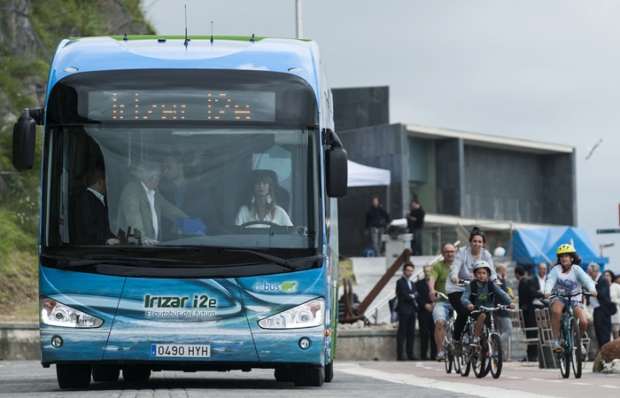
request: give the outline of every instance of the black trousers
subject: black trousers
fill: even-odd
[[[423,307],[418,314],[418,321],[420,333],[420,358],[423,360],[429,359],[428,355],[428,351],[429,341],[430,339],[430,359],[435,359],[437,353],[437,349],[435,340],[434,335],[435,324],[433,320],[432,313],[428,311]]]
[[[397,334],[397,344],[396,351],[398,359],[404,359],[403,352],[403,345],[406,341],[406,347],[405,349],[407,358],[414,358],[413,351],[415,334],[415,325],[417,317],[415,312],[411,313],[399,313],[399,324]]]
[[[448,294],[449,301],[453,308],[457,313],[457,318],[454,324],[454,332],[453,339],[456,341],[460,341],[460,339],[468,318],[469,312],[466,308],[461,301],[462,293],[464,292],[455,292]]]
[[[526,328],[537,327],[535,315],[535,310],[544,308],[544,306],[531,304],[524,314],[524,320]],[[538,357],[538,346],[528,345],[527,348],[527,358],[530,360],[536,360]],[[525,335],[529,338],[534,338],[538,337],[538,331],[527,331]]]
[[[612,329],[611,316],[606,314],[601,307],[594,309],[593,314],[593,321],[596,337],[599,345],[599,349],[611,340],[611,330]]]

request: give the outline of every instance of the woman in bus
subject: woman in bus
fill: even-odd
[[[479,261],[486,261],[489,265],[491,273],[491,280],[496,281],[497,277],[492,260],[491,255],[484,247],[486,240],[484,232],[477,227],[473,227],[470,233],[469,241],[470,245],[459,250],[451,267],[449,277],[446,281],[446,291],[451,305],[458,315],[455,324],[454,333],[453,337],[455,342],[460,341],[461,335],[467,320],[469,312],[466,307],[462,304],[461,299],[464,289],[464,287],[458,285],[459,280],[474,280],[473,269],[474,264]]]
[[[235,225],[242,225],[251,222],[265,222],[252,225],[248,227],[269,227],[269,223],[285,226],[293,226],[292,222],[284,209],[277,205],[275,193],[275,184],[272,176],[272,172],[268,170],[255,170],[251,178],[251,190],[248,194],[246,203],[242,205],[237,214],[235,221]]]

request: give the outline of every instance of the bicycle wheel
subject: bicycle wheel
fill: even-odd
[[[454,372],[458,374],[462,373],[461,372],[462,364],[462,356],[460,355],[456,355],[452,354],[453,360]]]
[[[495,333],[491,334],[490,358],[490,362],[489,367],[493,378],[496,379],[500,377],[502,368],[502,346],[501,339],[499,335]]]
[[[575,317],[571,321],[571,338],[572,346],[571,355],[571,359],[574,376],[576,378],[581,378],[582,372],[582,364],[581,343],[581,339],[578,321]]]
[[[563,349],[562,353],[556,354],[560,364],[560,368],[561,374],[563,378],[568,378],[570,374],[570,365],[569,363],[571,356],[569,352],[570,346],[569,341],[570,337],[566,336],[566,332],[564,326],[565,321],[563,319],[560,326],[560,344]]]
[[[462,377],[466,377],[469,375],[471,368],[471,354],[470,356],[471,347],[463,347],[462,352],[460,356],[460,373]]]
[[[446,373],[450,374],[454,363],[454,355],[452,354],[451,339],[452,334],[453,330],[453,325],[450,321],[445,324],[444,331],[444,337],[442,345],[442,348],[444,352],[445,363],[445,367]],[[455,369],[456,372],[456,366]]]
[[[473,349],[472,364],[473,371],[476,377],[479,378],[485,377],[489,370],[487,364],[488,366],[488,341],[486,335],[482,334],[480,338],[479,348],[474,350]]]

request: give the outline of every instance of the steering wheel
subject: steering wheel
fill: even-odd
[[[275,224],[269,221],[250,221],[240,225],[240,227],[241,229],[246,228],[253,225],[262,225],[275,226],[279,224]]]

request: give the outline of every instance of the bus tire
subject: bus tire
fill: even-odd
[[[133,367],[123,368],[123,377],[124,381],[129,382],[144,382],[149,380],[152,371],[148,368],[137,366]]]
[[[56,364],[57,379],[59,387],[62,389],[84,389],[89,386],[91,379],[91,366],[83,364]]]
[[[291,368],[276,368],[274,371],[274,376],[277,382],[292,382],[294,381],[293,374],[293,369]]]
[[[111,365],[100,365],[92,365],[92,380],[95,382],[116,382],[118,379],[120,374],[120,370],[117,366]]]
[[[333,371],[333,361],[325,365],[325,369],[324,371],[325,375],[324,380],[326,382],[331,382],[333,379],[334,374]]]
[[[300,366],[294,370],[294,382],[295,386],[300,386],[321,387],[325,380],[325,368],[322,366],[318,367],[310,366]]]

